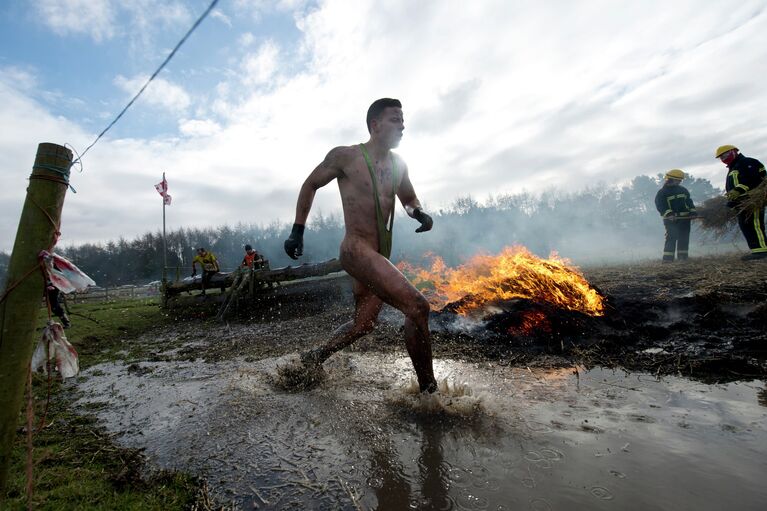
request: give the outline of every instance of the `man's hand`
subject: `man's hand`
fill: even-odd
[[[193,277],[197,275],[196,274],[197,272],[195,267],[193,267],[191,276]]]
[[[740,197],[741,193],[739,190],[735,189],[732,190],[726,193],[726,198],[730,201],[734,201]]]
[[[303,239],[304,225],[296,224],[294,222],[289,238],[284,243],[285,252],[293,259],[297,259],[302,255],[303,245]]]
[[[414,231],[417,233],[419,233],[431,230],[433,225],[433,221],[431,217],[427,214],[423,212],[421,208],[414,208],[413,214],[413,218],[420,222],[421,226]]]

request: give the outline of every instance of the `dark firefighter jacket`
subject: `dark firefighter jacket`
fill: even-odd
[[[695,213],[695,207],[688,190],[684,187],[677,184],[665,185],[657,192],[655,199],[655,204],[658,211],[664,218],[672,214],[679,216],[687,216],[691,213]]]
[[[751,190],[759,185],[765,178],[765,167],[761,162],[753,158],[746,157],[741,154],[739,154],[728,167],[728,173],[726,179],[725,191],[729,192],[736,189],[741,195]]]

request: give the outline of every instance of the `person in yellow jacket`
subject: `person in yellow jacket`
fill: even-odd
[[[215,256],[212,252],[208,252],[205,248],[201,247],[197,249],[197,254],[194,258],[192,264],[192,276],[196,276],[196,264],[200,264],[202,272],[202,295],[206,295],[206,288],[209,287],[212,276],[216,274],[220,269],[219,265]]]

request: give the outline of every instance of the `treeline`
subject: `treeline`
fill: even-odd
[[[619,261],[645,253],[661,255],[663,226],[653,204],[663,176],[655,177],[639,176],[623,187],[595,186],[573,193],[556,192],[501,194],[479,201],[469,196],[457,198],[448,206],[436,210],[424,205],[434,219],[434,229],[426,234],[414,234],[417,223],[400,212],[396,218],[392,259],[395,263],[403,258],[416,263],[427,253],[439,255],[450,265],[456,265],[480,251],[493,253],[508,245],[521,244],[540,256],[548,256],[552,250],[580,264],[597,261]],[[286,256],[281,245],[290,232],[290,224],[275,222],[267,225],[243,224],[213,228],[183,228],[167,233],[167,261],[171,280],[178,273],[182,278],[190,274],[195,248],[203,246],[217,256],[224,271],[234,269],[242,261],[244,244],[249,243],[269,260],[272,268],[297,263]],[[121,239],[101,244],[58,247],[60,253],[74,262],[102,286],[145,283],[162,278],[163,246],[161,232],[156,231],[131,240]],[[327,216],[312,214],[305,234],[304,255],[299,262],[317,262],[337,257],[339,245],[344,235],[343,219],[340,213]],[[689,177],[684,183],[697,203],[720,193],[708,180]],[[0,269],[3,284],[8,255],[0,252]],[[693,234],[693,246],[699,237]]]

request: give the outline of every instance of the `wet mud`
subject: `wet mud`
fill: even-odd
[[[376,331],[325,363],[324,379],[312,388],[294,392],[278,384],[279,369],[295,361],[298,353],[325,340],[353,312],[348,280],[340,277],[281,286],[223,324],[210,320],[216,311],[214,303],[192,303],[196,314],[190,320],[140,338],[125,340],[125,359],[92,367],[70,385],[84,413],[95,414],[121,445],[143,449],[152,466],[187,471],[206,479],[217,501],[242,509],[706,509],[720,509],[737,501],[739,509],[760,509],[767,496],[761,481],[767,469],[767,381],[764,323],[767,292],[767,262],[742,263],[735,258],[716,258],[679,265],[650,264],[584,270],[586,277],[608,298],[608,314],[597,319],[529,303],[498,304],[482,318],[467,318],[443,311],[433,313],[435,372],[442,388],[436,396],[419,396],[402,338],[402,315],[385,308]],[[521,335],[515,315],[532,310],[548,313],[547,327]],[[130,356],[139,344],[141,358]]]

